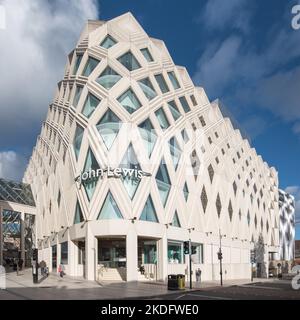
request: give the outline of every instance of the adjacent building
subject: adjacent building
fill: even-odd
[[[64,77],[60,83],[39,136],[24,177],[24,183],[30,184],[36,204],[36,241],[41,259],[45,260],[53,271],[63,262],[67,275],[83,276],[90,280],[166,280],[168,274],[188,273],[188,258],[184,253],[184,242],[190,239],[193,247],[193,270],[201,268],[203,280],[216,280],[220,277],[217,251],[222,250],[224,279],[251,278],[250,254],[259,238],[262,239],[263,253],[260,264],[267,266],[269,256],[279,251],[279,226],[278,179],[276,170],[269,167],[222,112],[218,102],[211,103],[202,87],[195,87],[186,69],[175,65],[163,41],[149,37],[132,15],[128,13],[109,21],[89,21],[82,33],[75,49],[69,54]]]
[[[30,185],[6,180],[0,178],[0,265],[11,267],[16,259],[22,259],[25,267],[30,267],[31,265],[32,251],[35,246],[35,202],[32,194]]]
[[[279,234],[280,236],[280,243],[279,260],[290,261],[294,260],[295,256],[295,200],[293,196],[289,194],[282,190],[279,190],[279,208],[280,230]]]

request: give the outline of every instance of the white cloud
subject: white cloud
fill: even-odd
[[[5,7],[6,17],[6,30],[0,30],[1,53],[0,66],[1,73],[0,82],[0,150],[14,149],[26,145],[29,150],[34,143],[40,128],[40,122],[44,119],[48,106],[52,99],[57,82],[62,78],[68,53],[73,49],[87,19],[96,19],[98,15],[96,0],[42,0],[3,0],[1,4]]]
[[[231,27],[234,29],[238,29],[242,31],[247,32],[248,28],[250,15],[248,10],[249,2],[246,0],[209,0],[203,11],[203,13],[198,17],[197,22],[202,23],[206,26],[206,28],[212,31],[218,29],[220,30],[224,28]]]
[[[254,35],[251,43],[248,37],[243,37],[240,35],[230,35],[217,43],[214,42],[207,47],[199,59],[197,65],[197,69],[193,77],[194,81],[204,87],[207,91],[209,96],[215,98],[219,97],[222,100],[231,108],[236,108],[232,104],[238,104],[240,113],[248,113],[254,106],[268,110],[281,119],[286,122],[294,123],[300,120],[300,110],[299,106],[300,96],[299,84],[300,80],[300,66],[291,69],[296,58],[300,56],[300,49],[299,34],[293,31],[284,29],[281,25],[276,25],[268,30],[264,46],[259,50],[257,49]],[[294,133],[300,133],[299,125],[294,126]]]
[[[4,178],[14,180],[19,180],[21,176],[22,177],[26,163],[26,158],[20,155],[13,151],[6,151],[4,152],[0,152],[0,178]]]
[[[4,0],[0,3],[5,7],[6,19],[6,29],[0,31],[1,53],[0,66],[1,73],[0,82],[0,150],[10,150],[19,149],[18,153],[12,151],[0,153],[0,176],[12,179],[21,179],[26,162],[25,155],[30,155],[32,147],[40,130],[41,125],[53,96],[57,82],[62,78],[68,54],[74,47],[87,19],[96,19],[98,15],[96,0],[54,0],[50,1],[44,0]]]

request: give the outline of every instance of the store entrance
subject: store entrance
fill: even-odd
[[[158,272],[157,257],[157,240],[155,240],[147,238],[138,238],[138,257],[139,279],[142,280],[153,280],[157,281]]]
[[[126,256],[126,238],[107,238],[109,239],[102,238],[98,238],[98,280],[106,281],[113,280],[117,281],[120,280],[126,280],[126,265],[127,261]]]

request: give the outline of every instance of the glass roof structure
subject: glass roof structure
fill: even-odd
[[[31,206],[35,206],[35,202],[32,193],[30,185],[18,182],[16,182],[5,180],[0,178],[0,201],[4,201],[17,203],[26,205]]]

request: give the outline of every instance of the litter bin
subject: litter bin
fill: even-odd
[[[177,275],[178,289],[181,290],[185,290],[185,275],[181,274],[179,274]]]
[[[179,289],[178,285],[178,282],[177,275],[168,275],[168,290],[177,290]]]

